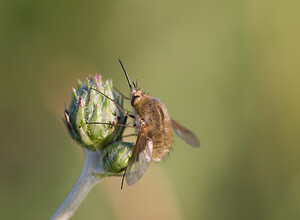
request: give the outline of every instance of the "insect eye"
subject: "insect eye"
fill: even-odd
[[[137,100],[135,99],[141,96],[133,96],[131,100],[131,105],[133,106],[134,105],[134,101]]]

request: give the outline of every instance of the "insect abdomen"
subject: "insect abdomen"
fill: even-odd
[[[153,142],[153,149],[152,158],[155,162],[159,161],[165,157],[169,152],[172,146],[172,130],[170,117],[164,104],[160,100],[150,97],[152,98],[141,106],[140,116],[146,123],[149,127],[151,134],[151,138]]]

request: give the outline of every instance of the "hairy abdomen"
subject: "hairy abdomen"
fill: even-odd
[[[169,152],[171,148],[172,144],[172,130],[170,117],[164,104],[158,99],[151,97],[146,101],[137,109],[135,109],[137,116],[137,120],[143,120],[149,126],[149,130],[151,133],[151,138],[153,142],[153,150],[152,159],[155,161],[159,161],[165,157]]]

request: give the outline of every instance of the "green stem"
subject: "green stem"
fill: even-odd
[[[106,176],[96,175],[94,174],[98,174],[105,173],[103,169],[102,162],[103,157],[101,151],[90,151],[83,147],[85,155],[85,160],[83,168],[79,177],[77,181],[65,199],[60,206],[51,217],[49,220],[66,220],[70,218],[74,213],[83,200],[87,195],[90,190],[99,182]]]

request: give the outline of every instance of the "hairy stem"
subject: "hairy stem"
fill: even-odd
[[[103,169],[102,162],[102,155],[101,151],[91,151],[84,148],[85,158],[84,165],[80,175],[77,181],[65,199],[60,206],[51,217],[49,220],[66,220],[70,218],[74,213],[83,200],[87,195],[90,190],[100,181],[106,176],[104,175],[94,175],[97,174],[105,173]]]

